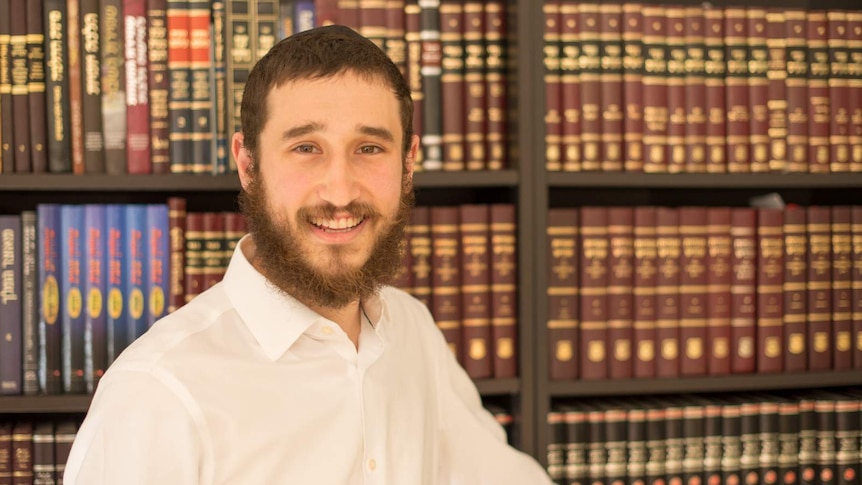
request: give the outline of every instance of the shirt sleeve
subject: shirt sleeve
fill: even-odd
[[[441,482],[453,485],[481,485],[485,484],[504,485],[552,485],[549,476],[533,458],[509,446],[503,428],[483,406],[478,391],[470,378],[456,360],[440,335],[437,344],[437,353],[442,361],[439,386],[441,435],[440,466]]]
[[[178,485],[206,483],[202,476],[203,451],[198,427],[188,411],[187,402],[164,382],[143,371],[122,371],[111,375],[106,375],[100,384],[89,411],[76,436],[64,473],[64,483],[68,485],[93,485],[112,484],[137,485],[174,484]]]

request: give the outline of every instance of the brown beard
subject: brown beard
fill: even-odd
[[[269,281],[282,291],[307,305],[338,309],[356,301],[361,301],[376,293],[381,286],[391,283],[400,268],[404,249],[406,228],[415,199],[411,180],[405,176],[399,208],[391,221],[381,221],[383,217],[368,204],[353,203],[340,210],[365,218],[363,225],[378,222],[386,224],[377,236],[369,258],[362,266],[356,269],[344,269],[336,267],[341,248],[328,248],[334,253],[327,273],[314,269],[297,240],[297,228],[292,226],[288,220],[279,221],[270,212],[264,187],[259,180],[258,174],[253,174],[247,187],[239,194],[239,203],[255,245],[255,263]],[[328,217],[340,209],[329,204],[312,208],[302,208],[297,213],[298,224],[307,224],[311,216]]]

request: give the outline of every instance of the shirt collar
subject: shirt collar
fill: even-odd
[[[242,320],[263,350],[267,357],[274,361],[279,359],[313,324],[325,318],[291,296],[278,289],[249,262],[242,250],[243,245],[250,243],[250,235],[246,235],[237,244],[226,272],[223,282],[228,297]],[[390,315],[384,298],[379,294],[373,296],[362,304],[375,330],[379,333],[383,323],[389,319]]]

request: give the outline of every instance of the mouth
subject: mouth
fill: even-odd
[[[366,218],[364,217],[347,217],[345,218],[330,219],[324,218],[311,218],[309,222],[318,229],[328,233],[341,233],[348,232],[355,229],[365,222]]]

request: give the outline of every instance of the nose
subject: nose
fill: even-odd
[[[350,203],[358,199],[360,195],[360,185],[359,183],[357,169],[352,163],[349,155],[334,155],[328,160],[319,193],[320,198],[325,201],[330,203],[336,207],[345,207]]]

